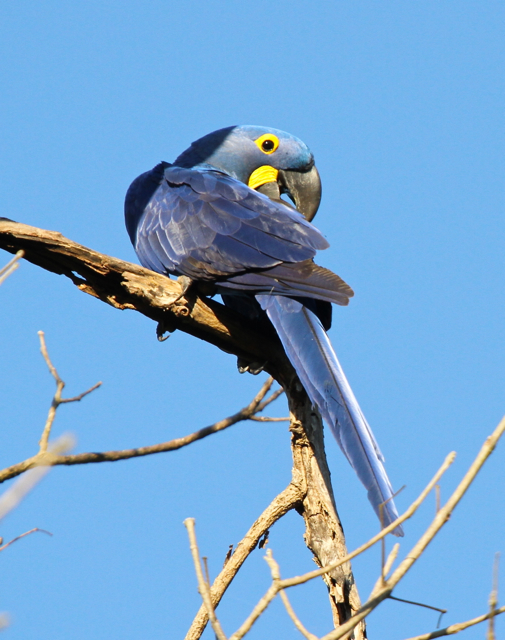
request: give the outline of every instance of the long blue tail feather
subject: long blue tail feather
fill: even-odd
[[[286,352],[312,402],[319,410],[324,420],[330,427],[339,445],[368,492],[368,497],[379,518],[382,504],[382,518],[384,527],[397,519],[398,515],[393,499],[393,491],[383,464],[384,458],[350,387],[327,335],[317,316],[297,301],[283,296],[267,295],[256,295],[257,300],[267,313],[279,336]],[[403,528],[399,526],[392,532],[398,536],[403,536]]]

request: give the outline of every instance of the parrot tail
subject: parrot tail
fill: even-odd
[[[384,458],[350,387],[327,335],[318,317],[299,302],[288,297],[257,294],[256,299],[268,315],[278,334],[288,357],[295,369],[309,397],[331,429],[340,447],[368,492],[368,497],[378,517],[382,519],[383,526],[387,526],[399,517],[393,499],[393,491],[383,464]],[[398,536],[403,536],[403,528],[399,526],[392,532]]]

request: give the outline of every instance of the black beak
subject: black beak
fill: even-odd
[[[321,183],[320,176],[314,164],[311,169],[305,172],[286,170],[279,170],[278,175],[278,182],[281,193],[286,193],[293,201],[297,210],[302,213],[307,220],[311,221],[314,217],[319,207],[321,196]]]

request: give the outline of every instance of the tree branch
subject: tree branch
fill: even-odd
[[[432,640],[441,637],[458,633],[470,627],[481,623],[492,618],[493,617],[500,614],[505,613],[505,606],[504,606],[494,610],[494,612],[489,612],[485,614],[464,622],[454,624],[442,629],[437,630],[430,633],[424,634],[409,638],[408,640]]]
[[[10,261],[2,268],[0,270],[0,284],[2,284],[8,276],[9,277],[19,266],[19,260],[24,256],[24,252],[21,250],[16,253],[14,258]]]
[[[190,542],[190,548],[196,572],[199,592],[203,600],[213,629],[218,640],[227,640],[227,639],[215,614],[210,594],[210,587],[204,578],[199,555],[199,551],[196,538],[195,527],[195,522],[193,518],[188,518],[183,522],[187,529]]]
[[[254,523],[246,534],[236,547],[234,552],[219,574],[215,579],[210,591],[212,605],[215,609],[240,568],[250,554],[257,546],[261,538],[273,525],[277,521],[292,509],[298,506],[303,499],[305,491],[303,486],[290,483],[283,492],[278,495]],[[208,619],[206,608],[202,604],[184,640],[199,640],[206,626]]]
[[[51,272],[67,276],[82,291],[97,298],[118,309],[133,309],[161,324],[168,331],[180,330],[215,345],[224,351],[255,361],[278,361],[293,372],[273,329],[267,321],[262,326],[234,312],[211,299],[198,297],[194,292],[188,291],[184,298],[174,302],[181,292],[179,283],[167,277],[134,264],[99,253],[66,238],[60,233],[45,230],[0,218],[0,248],[14,254],[23,248],[26,260]]]
[[[81,290],[119,309],[133,309],[158,322],[158,334],[178,329],[208,342],[225,351],[254,362],[267,362],[265,369],[285,388],[291,413],[292,449],[294,464],[292,487],[306,487],[299,509],[305,520],[307,545],[312,551],[319,566],[326,566],[347,555],[342,527],[337,514],[325,453],[321,418],[312,409],[311,404],[290,363],[274,330],[268,321],[252,321],[212,300],[198,296],[198,291],[190,290],[180,299],[181,288],[177,282],[136,265],[95,252],[56,233],[21,224],[2,218],[0,222],[0,247],[12,253],[23,250],[28,261],[54,273],[65,275]],[[349,562],[322,576],[328,586],[335,627],[349,618],[361,607]],[[214,608],[229,583],[226,578],[210,590]],[[196,618],[187,638],[198,638],[202,631],[195,631]],[[205,626],[206,613],[198,613],[199,626]],[[357,640],[365,636],[363,624],[355,633]],[[224,569],[229,567],[238,553],[238,548]],[[71,457],[64,464],[76,464],[76,457]],[[135,455],[146,455],[135,450]]]
[[[269,378],[262,386],[260,390],[251,403],[233,415],[185,436],[162,443],[131,449],[100,452],[89,452],[71,455],[60,455],[52,451],[41,450],[38,454],[0,471],[0,484],[7,480],[17,476],[29,469],[40,466],[67,466],[92,463],[111,462],[176,450],[227,428],[241,421],[247,420],[279,396],[275,391],[269,399],[263,400],[273,384],[273,378]],[[67,399],[60,399],[57,405],[72,401],[78,401],[97,387],[95,384],[92,388],[73,398]],[[51,426],[55,415],[53,409],[55,405],[54,398],[50,410]],[[47,428],[47,422],[43,432],[46,433]]]
[[[321,640],[337,640],[350,631],[385,599],[389,597],[394,588],[415,563],[438,532],[448,520],[452,512],[464,495],[487,459],[491,454],[505,431],[505,416],[491,435],[486,439],[474,461],[444,506],[440,508],[432,522],[425,532],[386,582],[381,577],[377,582],[368,600],[355,615],[338,629],[325,635]],[[491,611],[485,619],[492,615]]]

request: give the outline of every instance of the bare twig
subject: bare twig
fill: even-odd
[[[266,609],[270,603],[276,596],[279,591],[277,587],[280,577],[277,564],[272,557],[271,550],[268,550],[265,559],[271,568],[272,573],[273,583],[266,593],[260,600],[254,608],[250,615],[246,619],[236,632],[231,635],[230,640],[240,640],[249,632],[253,625]],[[277,568],[277,571],[272,570],[273,565],[271,563],[272,560]]]
[[[42,465],[55,466],[63,465],[67,466],[92,463],[111,462],[176,450],[188,445],[196,441],[223,430],[241,421],[248,420],[259,408],[261,402],[274,382],[270,377],[262,386],[255,398],[245,407],[235,414],[186,436],[158,444],[126,450],[116,450],[104,452],[93,452],[70,455],[58,455],[49,451],[40,451],[34,456],[0,471],[0,483],[17,476],[31,468]],[[66,401],[77,401],[99,386],[95,386],[75,398],[59,400],[59,404]],[[49,425],[45,427],[44,433],[50,431],[55,414],[51,410],[48,417]]]
[[[336,640],[351,634],[357,622],[362,619],[384,599],[391,596],[393,588],[412,565],[436,533],[447,520],[450,514],[472,482],[481,467],[496,445],[505,428],[505,417],[493,434],[486,441],[474,462],[445,506],[439,510],[433,523],[394,573],[388,581],[385,577],[389,571],[398,551],[398,545],[395,546],[384,564],[384,570],[371,595],[369,600],[353,618],[335,630],[324,636],[321,640]],[[257,605],[251,614],[242,626],[230,640],[239,640],[244,629],[248,629],[269,604],[282,589],[301,584],[321,575],[357,556],[380,540],[402,522],[411,517],[455,459],[454,452],[447,456],[443,464],[418,498],[397,521],[388,526],[368,542],[338,562],[309,573],[294,578],[282,580],[276,579]],[[492,612],[482,619],[488,619]],[[441,610],[427,605],[423,605],[437,610]]]
[[[290,420],[289,416],[287,417],[276,417],[256,416],[252,416],[251,415],[250,420],[261,422],[285,422]]]
[[[263,411],[267,406],[273,402],[284,393],[284,389],[280,388],[273,392],[271,396],[259,404],[258,407],[257,411],[258,413]]]
[[[0,497],[0,520],[16,507],[19,503],[47,473],[51,468],[48,466],[36,466],[25,474],[5,492]],[[63,435],[52,446],[52,453],[57,456],[58,452],[69,450],[74,444],[74,439],[67,435]]]
[[[495,640],[495,629],[494,622],[496,613],[496,609],[498,602],[498,578],[499,562],[500,554],[496,552],[493,567],[493,583],[492,588],[489,599],[490,613],[487,637],[487,640]]]
[[[100,386],[101,386],[101,381],[86,391],[73,398],[62,399],[61,396],[65,383],[60,377],[50,358],[45,341],[45,336],[43,331],[38,332],[41,348],[41,352],[51,374],[55,380],[57,388],[50,407],[47,418],[41,438],[39,442],[39,453],[45,453],[48,448],[48,444],[51,431],[58,407],[64,403],[77,402]]]
[[[76,396],[69,398],[64,398],[60,399],[60,404],[79,402],[85,397],[101,386],[103,382],[97,382],[91,387],[87,390],[81,393]]]
[[[198,582],[198,589],[203,600],[213,629],[218,640],[228,640],[223,631],[215,613],[210,594],[210,589],[208,584],[205,580],[201,566],[195,531],[195,520],[192,518],[188,518],[183,522],[187,529],[190,542],[190,548],[192,555]]]
[[[337,562],[308,573],[281,581],[281,588],[286,588],[307,582],[330,571],[340,565],[351,560],[371,547],[392,531],[400,524],[407,520],[414,514],[438,481],[445,472],[454,461],[456,454],[453,452],[448,455],[440,468],[432,479],[418,497],[405,512],[400,518],[382,530],[367,542],[348,555]]]
[[[251,613],[236,632],[230,636],[230,640],[240,640],[249,632],[253,625],[266,609],[279,592],[288,614],[301,634],[308,640],[318,640],[316,636],[309,632],[303,625],[296,615],[284,591],[279,589],[280,577],[280,571],[277,562],[273,559],[273,555],[270,548],[266,553],[265,559],[271,571],[272,579],[272,585],[256,605]]]
[[[290,483],[286,489],[277,496],[254,523],[244,537],[237,545],[235,550],[219,574],[215,579],[210,591],[213,607],[217,606],[229,585],[250,553],[255,549],[260,539],[264,534],[275,522],[303,500],[303,490],[300,486]],[[208,620],[206,608],[202,604],[184,640],[197,640],[203,632]]]
[[[252,612],[237,631],[231,636],[229,640],[240,640],[249,630],[257,619],[266,609],[270,603],[283,589],[302,584],[323,574],[347,562],[351,559],[362,553],[380,540],[402,522],[411,517],[455,459],[454,452],[447,456],[444,462],[430,482],[417,499],[398,520],[382,530],[368,542],[335,563],[297,577],[283,580],[279,577],[273,580],[272,584],[254,608]],[[399,549],[398,542],[393,548],[386,561],[382,563],[381,580],[386,585],[385,578],[395,559]],[[352,634],[352,629],[348,629],[343,635]],[[267,558],[271,558],[268,551]],[[272,568],[269,560],[267,561]]]
[[[429,609],[440,613],[439,622],[436,627],[438,627],[440,623],[442,617],[448,610],[444,609],[423,603],[396,597],[392,595],[389,595],[389,599],[400,602]]]
[[[383,566],[382,572],[383,580],[385,580],[392,567],[397,556],[400,548],[400,543],[395,543],[386,561]]]
[[[399,566],[384,585],[381,577],[377,582],[367,602],[361,607],[360,611],[338,629],[327,634],[320,640],[337,640],[341,638],[351,630],[372,611],[386,598],[390,596],[394,588],[415,563],[438,532],[448,520],[452,512],[466,492],[487,459],[491,454],[505,431],[505,416],[495,430],[486,440],[473,463],[457,487],[444,506],[440,508],[431,524]]]
[[[289,616],[302,635],[308,640],[318,640],[316,636],[307,630],[296,615],[293,609],[285,591],[281,589],[280,594],[281,599]],[[271,571],[272,579],[274,583],[281,580],[279,564],[274,560],[272,551],[270,548],[266,553],[265,559],[269,566]]]
[[[505,606],[504,606],[495,610],[494,613],[490,612],[467,621],[451,625],[445,628],[428,633],[409,638],[408,640],[433,640],[433,639],[458,633],[470,627],[481,623],[489,619],[493,616],[499,615],[505,612]]]
[[[205,555],[202,559],[204,565],[205,573],[205,577],[206,583],[210,588],[210,575],[208,565],[208,559]]]
[[[274,599],[278,592],[277,586],[274,582],[264,596],[260,600],[248,617],[240,627],[230,638],[230,640],[239,640],[245,636],[252,627],[254,623],[266,609],[272,600]]]
[[[2,551],[14,543],[23,538],[33,533],[38,532],[44,533],[50,536],[53,534],[48,531],[38,528],[34,528],[24,533],[17,536],[13,539],[6,543],[1,546],[0,547],[0,551]]]
[[[10,276],[19,266],[19,261],[24,255],[24,250],[19,250],[13,259],[7,263],[4,267],[0,269],[0,286],[4,282],[6,278]]]
[[[284,393],[284,389],[280,388],[275,391],[272,394],[269,398],[264,401],[258,406],[257,413],[262,412],[265,408],[279,397]],[[249,419],[261,422],[274,422],[289,421],[290,417],[275,418],[252,415]]]

